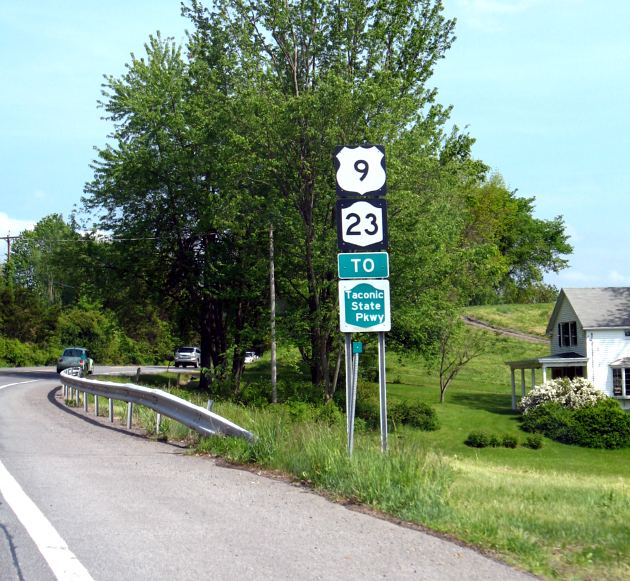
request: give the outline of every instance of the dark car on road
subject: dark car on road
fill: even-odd
[[[63,350],[62,355],[58,358],[56,366],[57,373],[72,367],[80,367],[84,373],[90,374],[93,373],[93,367],[94,363],[87,349],[80,347],[69,347]]]

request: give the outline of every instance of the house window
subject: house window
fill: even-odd
[[[560,347],[565,347],[576,346],[578,342],[577,337],[577,324],[574,320],[573,322],[566,322],[558,324],[558,339]]]
[[[573,379],[576,377],[584,377],[584,370],[583,366],[572,366],[570,367],[555,367],[551,368],[552,375],[552,379],[566,378]],[[629,376],[629,382],[630,380],[630,374]]]
[[[623,390],[623,384],[622,369],[618,368],[613,368],[613,396],[619,397],[622,396]]]
[[[630,368],[613,368],[613,397],[621,397],[625,394],[626,398],[630,396]]]

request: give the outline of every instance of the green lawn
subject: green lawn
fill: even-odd
[[[521,565],[538,574],[553,577],[586,579],[595,578],[617,579],[630,578],[630,450],[596,450],[564,445],[545,439],[542,450],[533,450],[520,446],[515,449],[499,448],[474,449],[465,445],[464,440],[472,430],[485,430],[491,433],[516,435],[522,443],[526,435],[519,427],[519,414],[511,411],[511,384],[509,367],[504,364],[506,360],[523,359],[546,354],[547,348],[503,338],[494,352],[473,361],[456,379],[447,392],[445,404],[439,405],[438,380],[422,370],[421,362],[390,356],[388,376],[397,378],[401,383],[388,384],[388,399],[393,402],[398,398],[419,399],[435,406],[442,425],[440,430],[429,433],[407,430],[400,437],[414,439],[444,455],[458,472],[449,494],[450,516],[429,525],[502,554],[507,560]],[[531,381],[529,371],[526,375],[527,390]]]

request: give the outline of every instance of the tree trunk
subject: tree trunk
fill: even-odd
[[[204,390],[209,388],[211,380],[217,373],[224,369],[226,346],[226,335],[223,314],[222,303],[216,299],[210,298],[206,298],[202,303],[202,308],[200,324],[201,350],[201,367],[210,370],[210,373],[202,373],[200,380],[200,389]]]
[[[333,398],[336,391],[341,364],[342,356],[344,349],[341,345],[338,351],[336,364],[332,382],[329,391],[325,394],[325,398],[326,402],[330,401]]]

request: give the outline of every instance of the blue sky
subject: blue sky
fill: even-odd
[[[439,90],[439,101],[453,105],[452,121],[476,138],[474,154],[502,175],[510,188],[518,190],[519,195],[536,198],[536,216],[547,219],[563,214],[574,249],[569,268],[546,279],[559,287],[630,285],[630,246],[626,242],[626,214],[624,203],[630,182],[630,118],[626,101],[630,90],[630,1],[614,0],[444,0],[446,16],[457,18],[457,41],[437,69],[432,82]],[[15,234],[54,211],[68,215],[79,202],[85,182],[92,177],[93,146],[102,146],[110,129],[96,107],[104,74],[121,75],[131,52],[141,55],[148,36],[158,30],[184,43],[187,22],[180,16],[179,0],[63,0],[0,0],[0,235]]]

